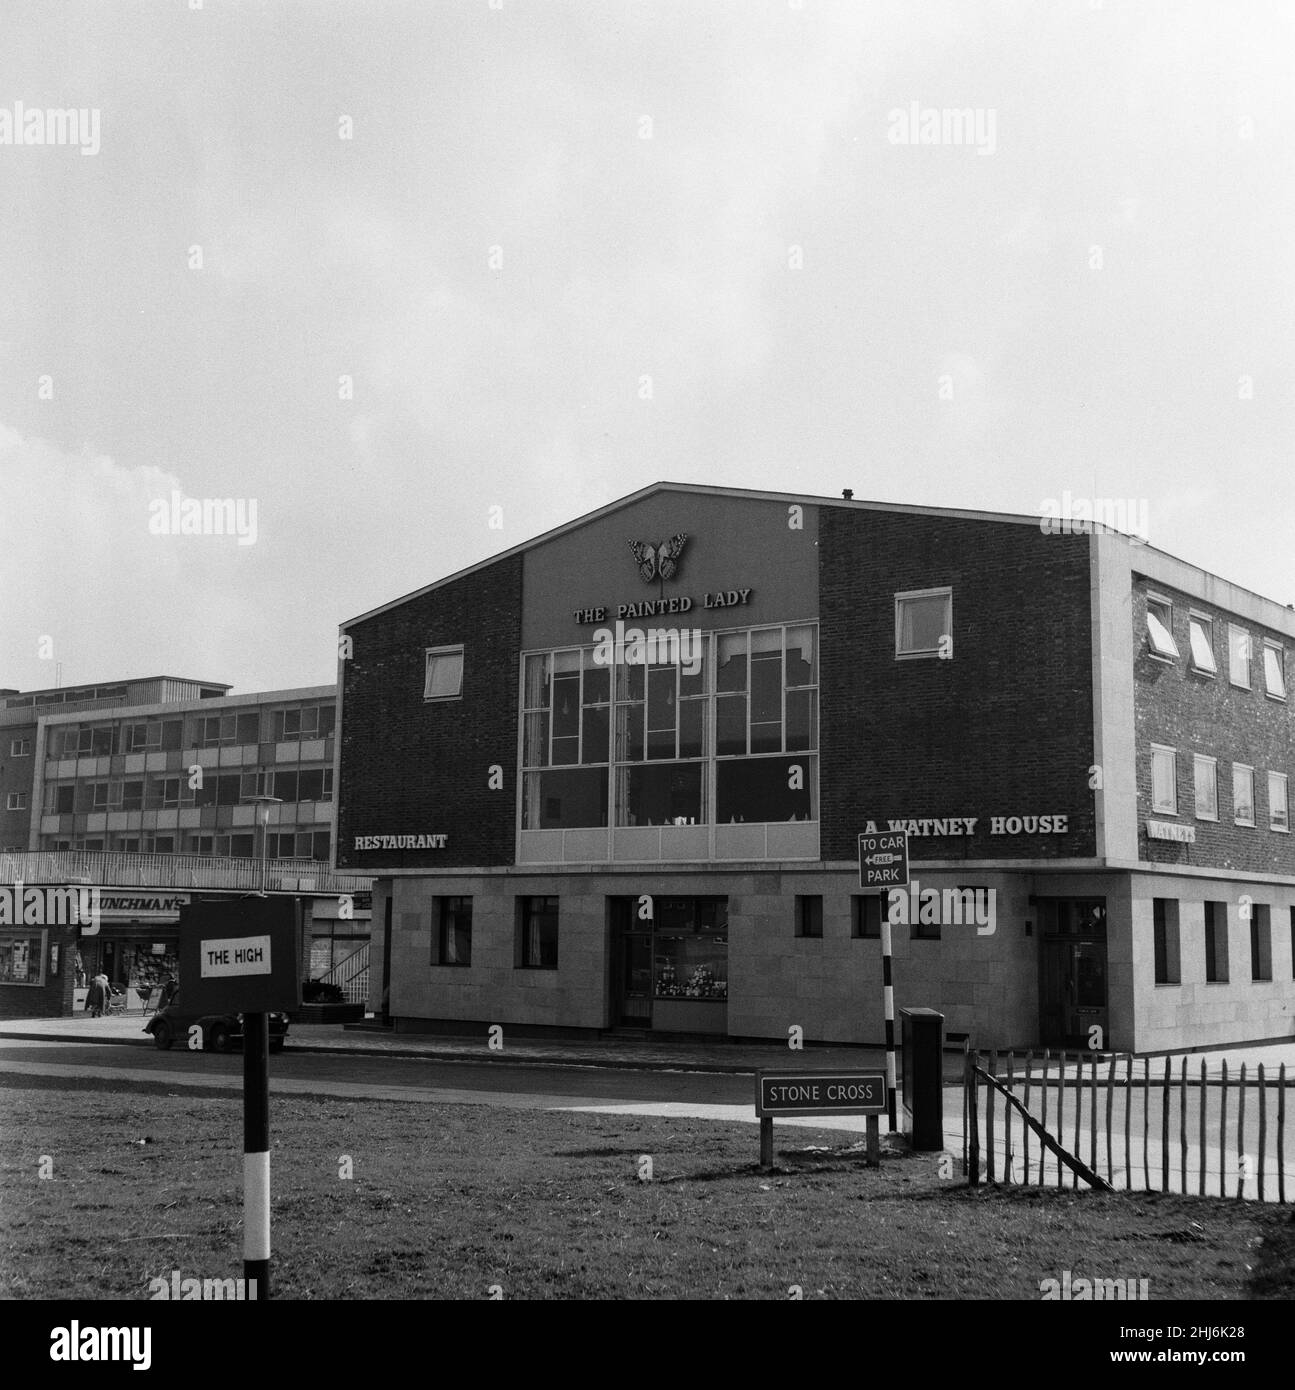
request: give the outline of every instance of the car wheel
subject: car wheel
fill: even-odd
[[[156,1048],[166,1050],[172,1046],[173,1034],[169,1023],[162,1021],[155,1026],[153,1033],[153,1038]]]
[[[210,1028],[208,1035],[210,1049],[220,1053],[228,1053],[231,1049],[230,1030],[226,1024],[217,1023]]]

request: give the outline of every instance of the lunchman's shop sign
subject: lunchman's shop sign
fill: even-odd
[[[447,834],[425,834],[383,835],[363,835],[354,837],[354,849],[358,851],[365,850],[393,850],[442,849],[446,848]]]

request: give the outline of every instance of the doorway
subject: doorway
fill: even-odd
[[[1037,904],[1040,928],[1040,1032],[1043,1045],[1099,1050],[1107,1049],[1109,1033],[1109,1008],[1107,974],[1106,909],[1105,898],[1040,899]]]

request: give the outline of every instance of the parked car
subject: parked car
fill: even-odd
[[[197,1023],[202,1029],[204,1050],[226,1052],[243,1048],[243,1014],[199,1015],[185,1009],[181,993],[177,991],[169,1004],[147,1020],[143,1029],[152,1035],[155,1045],[160,1049],[169,1049],[176,1040],[187,1044],[190,1028]],[[278,1053],[283,1048],[289,1024],[288,1016],[281,1012],[270,1012],[269,1017],[269,1050]]]

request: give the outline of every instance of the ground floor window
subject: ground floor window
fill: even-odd
[[[436,899],[436,928],[432,964],[447,966],[471,966],[472,915],[472,896],[447,896]]]
[[[555,969],[558,965],[558,898],[554,896],[529,896],[518,899],[517,943],[515,964],[519,968]]]
[[[1180,961],[1178,904],[1176,900],[1157,898],[1153,900],[1154,980],[1156,984],[1180,984]]]

